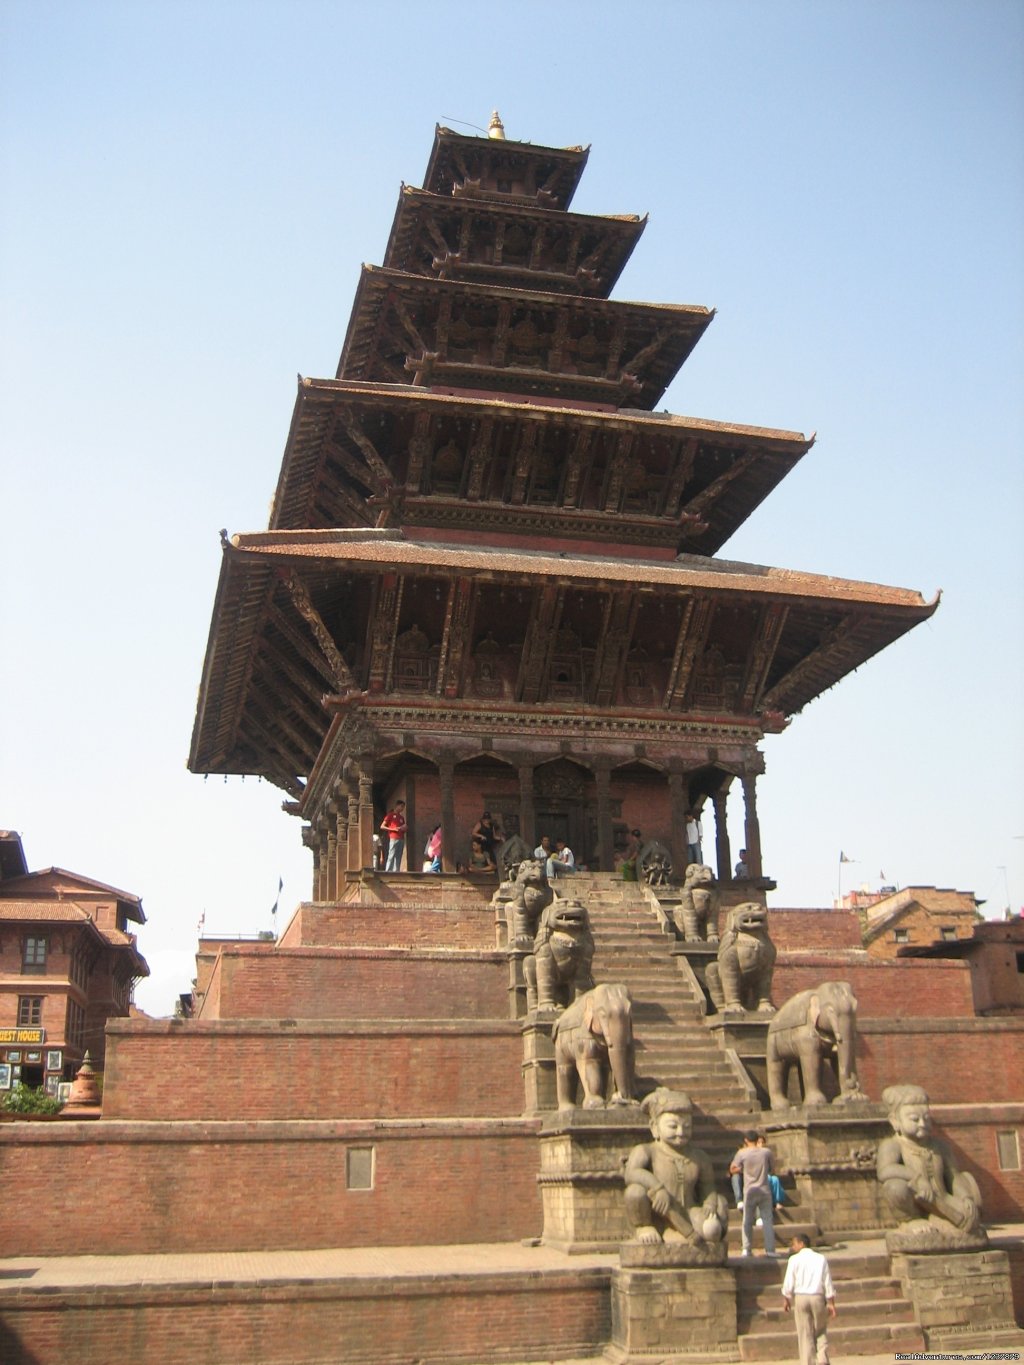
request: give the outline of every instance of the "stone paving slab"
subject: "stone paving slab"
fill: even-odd
[[[46,1290],[129,1287],[135,1285],[193,1285],[258,1284],[355,1278],[473,1276],[513,1273],[564,1273],[569,1270],[612,1269],[618,1265],[617,1253],[567,1255],[553,1248],[517,1243],[194,1253],[184,1254],[160,1253],[141,1255],[0,1258],[0,1295],[11,1290]],[[883,1239],[853,1240],[825,1249],[832,1263],[885,1252]],[[1024,1240],[1024,1224],[993,1226],[988,1231],[997,1245],[1008,1240]],[[767,1259],[759,1255],[747,1259],[733,1253],[728,1264],[735,1269],[758,1267]],[[785,1258],[776,1260],[781,1283]]]

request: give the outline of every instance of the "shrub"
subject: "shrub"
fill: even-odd
[[[0,1102],[0,1106],[8,1113],[21,1114],[55,1114],[60,1112],[62,1105],[56,1098],[49,1095],[41,1088],[30,1088],[19,1082]]]

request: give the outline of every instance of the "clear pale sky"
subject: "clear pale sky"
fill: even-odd
[[[266,930],[282,876],[281,923],[310,888],[311,860],[269,784],[191,776],[185,766],[220,557],[218,533],[264,529],[300,374],[333,377],[361,262],[380,262],[401,183],[421,184],[436,122],[484,125],[496,106],[511,138],[593,148],[574,207],[585,212],[649,212],[651,221],[613,296],[716,306],[719,314],[663,401],[672,412],[819,433],[812,451],[722,551],[728,557],[944,593],[938,613],[819,700],[764,746],[768,770],[758,789],[766,869],[779,882],[773,905],[830,905],[844,850],[843,886],[933,884],[976,892],[993,918],[1024,905],[1024,405],[1024,8],[1015,0],[863,0],[859,3],[445,3],[4,3],[0,9],[0,427],[2,516],[0,826],[21,830],[30,867],[62,866],[141,894],[148,919],[139,941],[154,973],[136,997],[150,1013],[167,1013],[192,978],[198,919],[210,933]]]

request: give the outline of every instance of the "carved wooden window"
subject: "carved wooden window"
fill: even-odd
[[[83,1007],[76,1001],[69,999],[67,1003],[66,1022],[66,1038],[68,1045],[81,1051],[84,1046],[85,1030],[85,1012]]]
[[[375,1165],[375,1147],[350,1147],[346,1149],[346,1186],[347,1190],[366,1191],[374,1189]]]
[[[46,936],[29,935],[24,938],[22,968],[22,974],[42,974],[46,973],[47,940]]]
[[[18,1027],[25,1027],[40,1026],[42,1015],[43,997],[37,996],[20,996],[18,1000]]]

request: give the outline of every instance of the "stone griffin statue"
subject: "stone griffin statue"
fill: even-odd
[[[679,904],[676,911],[676,926],[686,941],[706,941],[716,944],[719,940],[718,927],[718,915],[720,903],[720,892],[711,867],[700,863],[691,863],[686,868]]]
[[[609,1073],[615,1086],[608,1104],[615,1106],[635,1103],[635,1057],[630,994],[622,984],[600,984],[582,994],[561,1013],[551,1029],[555,1048],[557,1097],[559,1110],[574,1109],[578,1077],[583,1089],[583,1108],[604,1108]]]
[[[531,857],[522,859],[518,866],[512,886],[511,911],[511,930],[510,945],[515,948],[528,950],[533,947],[543,912],[553,901],[553,893],[547,880],[544,862]]]
[[[840,1091],[836,1103],[866,1101],[867,1097],[860,1088],[856,1072],[857,1029],[856,1022],[857,1001],[848,982],[830,981],[792,996],[776,1013],[770,1022],[767,1038],[767,1077],[771,1108],[777,1110],[789,1107],[788,1088],[789,1073],[794,1063],[799,1067],[803,1084],[804,1105],[814,1105],[828,1103],[821,1084],[826,1057],[834,1054],[837,1060]]]
[[[689,1145],[692,1134],[692,1103],[685,1093],[660,1087],[643,1099],[641,1107],[649,1120],[654,1141],[634,1146],[627,1159],[624,1173],[626,1213],[635,1240],[645,1244],[674,1243],[686,1248],[695,1264],[725,1264],[728,1203],[716,1190],[711,1160],[703,1150]]]
[[[579,901],[554,899],[541,913],[532,956],[525,959],[523,965],[527,989],[527,1010],[563,1009],[595,985],[590,971],[595,950],[586,908]]]
[[[900,1223],[897,1229],[886,1238],[892,1249],[915,1250],[967,1249],[985,1245],[988,1241],[981,1224],[981,1199],[978,1184],[971,1174],[959,1170],[947,1145],[932,1137],[928,1095],[921,1087],[903,1084],[887,1088],[882,1095],[894,1136],[883,1140],[878,1146],[876,1172],[886,1202]]]
[[[706,974],[708,988],[713,1002],[719,1010],[740,1009],[772,1012],[771,987],[776,950],[768,935],[766,907],[754,902],[746,902],[732,909],[728,915],[726,929],[719,943],[717,962],[708,965]]]

